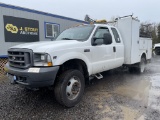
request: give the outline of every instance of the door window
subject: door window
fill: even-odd
[[[121,41],[118,33],[116,29],[115,28],[111,28],[112,31],[115,39],[116,43],[120,43]]]
[[[109,29],[108,28],[100,27],[96,32],[94,36],[95,37],[97,38],[95,41],[96,44],[103,44],[103,36],[105,33],[109,33]]]

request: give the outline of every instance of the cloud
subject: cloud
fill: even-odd
[[[122,16],[132,14],[132,13],[142,21],[149,21],[158,22],[160,21],[160,17],[158,14],[159,10],[160,12],[160,6],[159,8],[160,1],[158,0],[131,0],[114,0],[110,1],[104,0],[99,0],[95,1],[91,0],[81,0],[77,1],[73,0],[28,0],[18,0],[0,0],[0,2],[6,3],[29,8],[38,10],[51,13],[65,16],[83,20],[85,15],[88,14],[94,19],[109,19],[113,16]]]

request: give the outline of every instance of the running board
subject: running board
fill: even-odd
[[[100,73],[96,73],[98,74],[92,75],[98,79],[102,79],[103,77]]]

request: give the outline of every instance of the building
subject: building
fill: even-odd
[[[0,3],[0,51],[0,69],[6,63],[7,53],[8,48],[15,45],[24,43],[29,42],[44,41],[48,41],[54,39],[59,33],[68,28],[75,25],[80,24],[87,23],[84,21],[75,19],[57,15],[43,12],[26,8],[19,7],[11,5]]]

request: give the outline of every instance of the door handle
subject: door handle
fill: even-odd
[[[114,46],[113,48],[113,52],[116,52],[116,47]]]
[[[84,49],[84,52],[90,52],[90,49]]]

